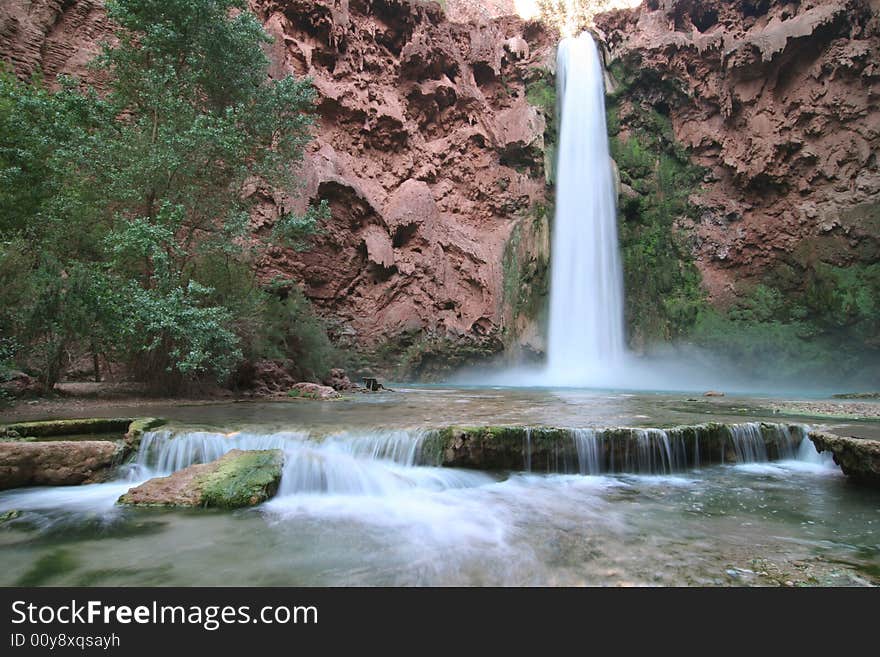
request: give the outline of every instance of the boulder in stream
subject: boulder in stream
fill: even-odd
[[[233,450],[211,463],[194,465],[178,471],[169,476],[152,479],[130,490],[119,499],[118,503],[123,505],[157,507],[210,507],[230,509],[254,506],[266,501],[275,495],[280,483],[284,458],[282,450],[269,450],[251,451]]]
[[[288,396],[292,398],[300,398],[320,400],[339,399],[340,395],[334,388],[313,383],[303,382],[294,385],[288,393]]]

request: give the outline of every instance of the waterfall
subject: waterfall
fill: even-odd
[[[617,234],[616,194],[606,126],[604,72],[597,46],[587,32],[578,37],[563,39],[558,50],[558,94],[561,119],[560,125],[556,185],[556,209],[553,230],[547,378],[551,385],[574,385],[596,382],[597,378],[619,366],[624,357],[623,286]]]

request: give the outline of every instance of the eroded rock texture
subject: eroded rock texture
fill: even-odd
[[[510,19],[466,25],[447,22],[436,4],[389,0],[367,2],[287,0],[257,7],[274,38],[272,75],[311,75],[320,94],[318,135],[306,162],[304,196],[297,200],[267,195],[261,214],[254,220],[257,231],[270,227],[280,209],[303,209],[303,199],[329,199],[333,217],[308,253],[274,250],[263,267],[265,277],[294,273],[322,313],[338,321],[338,338],[369,349],[389,344],[402,347],[427,335],[454,344],[485,344],[488,351],[501,349],[503,251],[515,221],[544,197],[543,147],[544,119],[525,99],[524,78],[549,46],[543,32],[525,32],[519,20]]]
[[[403,0],[254,0],[250,5],[275,40],[268,50],[271,77],[311,75],[319,93],[317,134],[306,158],[301,190],[250,189],[260,202],[252,224],[255,232],[269,231],[281,211],[302,210],[308,201],[328,199],[333,215],[307,253],[275,248],[261,265],[263,278],[294,276],[322,315],[331,320],[338,340],[368,353],[381,347],[393,353],[426,338],[450,345],[481,345],[480,355],[500,350],[504,315],[502,300],[502,255],[513,226],[545,197],[543,153],[544,117],[526,102],[524,79],[553,46],[548,35],[513,18],[459,24],[448,22],[438,3]],[[0,9],[0,56],[23,78],[41,69],[51,82],[60,72],[92,77],[85,64],[112,35],[99,0],[9,0]]]
[[[701,215],[691,228],[695,237],[694,255],[712,299],[723,304],[737,294],[739,283],[773,273],[777,285],[796,287],[804,268],[817,261],[839,266],[876,261],[880,255],[880,173],[876,152],[880,143],[880,2],[859,0],[785,2],[773,0],[650,0],[635,10],[613,12],[600,16],[597,23],[606,36],[611,57],[639,67],[657,81],[654,94],[642,99],[670,118],[677,139],[692,151],[694,161],[708,169],[702,191],[692,198]]]
[[[545,198],[543,139],[545,117],[525,101],[525,84],[542,68],[552,68],[554,37],[536,25],[498,16],[513,11],[512,1],[447,0],[445,16],[438,3],[403,0],[252,0],[251,5],[276,40],[268,49],[272,76],[311,75],[319,92],[317,137],[306,158],[301,190],[250,189],[261,202],[252,222],[255,232],[268,231],[281,211],[304,208],[305,201],[328,198],[334,215],[308,253],[274,249],[262,266],[263,277],[292,276],[333,326],[335,339],[384,363],[397,362],[401,353],[416,353],[417,375],[495,353],[512,334],[541,351],[537,317],[541,300],[523,292],[519,278],[540,269],[549,244],[546,218],[533,222]],[[612,59],[624,60],[658,83],[630,102],[647,103],[670,119],[675,136],[707,171],[702,188],[691,199],[699,212],[681,223],[693,242],[693,254],[714,304],[728,305],[752,283],[771,278],[775,287],[795,293],[814,262],[843,266],[876,262],[880,256],[880,174],[876,154],[880,137],[880,2],[876,0],[648,0],[638,9],[608,13],[597,19]],[[111,33],[99,0],[8,0],[0,5],[0,55],[23,77],[42,69],[50,82],[59,72],[91,76],[85,65]]]
[[[828,451],[833,454],[834,462],[840,466],[845,475],[855,482],[880,488],[880,441],[835,435],[827,432],[815,431],[808,434],[819,453]]]

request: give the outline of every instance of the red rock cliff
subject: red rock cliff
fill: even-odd
[[[282,209],[301,207],[305,199],[329,198],[334,215],[308,254],[276,249],[263,265],[264,276],[294,275],[323,315],[333,321],[337,338],[369,352],[387,345],[400,350],[426,334],[451,345],[478,345],[477,356],[500,349],[504,328],[520,335],[535,331],[515,323],[505,296],[505,247],[514,228],[546,194],[542,157],[544,117],[525,100],[525,81],[552,58],[552,39],[539,28],[512,18],[491,18],[510,9],[513,3],[448,0],[449,15],[470,23],[449,23],[436,3],[404,0],[253,0],[252,6],[276,40],[270,48],[271,75],[311,75],[320,94],[318,130],[303,173],[303,196],[256,189],[262,201],[253,229],[265,231]],[[700,217],[684,227],[694,236],[693,254],[713,301],[724,305],[741,292],[741,284],[786,267],[794,284],[812,259],[842,265],[880,259],[880,172],[876,153],[880,144],[880,0],[649,0],[638,9],[610,13],[597,18],[612,59],[623,59],[685,91],[671,98],[659,89],[640,98],[669,116],[675,135],[707,171],[702,189],[692,197]],[[85,74],[85,65],[110,33],[100,0],[6,0],[0,8],[0,54],[22,77],[42,69],[50,80],[60,72]],[[516,257],[523,257],[525,242],[517,240]]]
[[[880,1],[858,0],[785,2],[774,0],[650,0],[637,9],[606,14],[597,19],[612,57],[654,73],[657,79],[675,83],[685,93],[672,98],[659,86],[641,98],[669,115],[677,139],[691,150],[693,160],[708,170],[702,189],[692,200],[700,209],[700,217],[691,228],[695,236],[694,256],[712,299],[723,305],[743,290],[742,284],[788,268],[793,280],[780,285],[797,284],[798,273],[815,260],[841,266],[880,260],[880,170],[877,156],[880,135]]]
[[[392,353],[425,336],[448,345],[479,345],[481,354],[500,350],[505,313],[502,304],[502,255],[515,222],[544,197],[543,142],[545,119],[525,99],[524,78],[553,45],[542,31],[512,18],[457,24],[447,21],[438,3],[403,0],[253,0],[251,6],[275,40],[269,48],[270,76],[311,76],[319,93],[317,131],[302,174],[303,188],[289,193],[254,188],[262,203],[252,222],[254,231],[268,230],[281,210],[302,209],[308,200],[329,199],[332,217],[307,253],[275,248],[261,267],[263,277],[294,276],[317,308],[335,327],[336,338],[367,352],[389,344]],[[8,0],[0,9],[0,54],[22,78],[41,70],[50,81],[63,72],[89,78],[86,65],[112,33],[99,0]]]

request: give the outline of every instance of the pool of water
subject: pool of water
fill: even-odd
[[[190,436],[190,444],[168,442],[164,461],[146,459],[117,482],[68,488],[31,488],[0,492],[0,585],[332,585],[870,585],[880,583],[880,492],[854,487],[829,460],[807,453],[801,460],[714,466],[670,474],[588,476],[522,473],[488,473],[420,466],[408,441],[419,434],[411,429],[457,424],[542,424],[568,426],[664,426],[712,421],[777,420],[766,401],[747,397],[689,401],[685,395],[570,391],[435,388],[419,388],[328,403],[302,402],[227,404],[150,408],[150,414],[168,417],[174,430]],[[258,508],[232,512],[119,508],[117,497],[145,478],[217,456],[189,448],[206,443],[222,450],[229,434],[250,427],[277,442],[281,431],[287,460],[279,496]],[[213,438],[193,433],[191,427],[213,427]],[[114,406],[107,415],[126,415],[125,407]],[[333,436],[315,443],[315,434]]]
[[[788,462],[743,466],[718,466],[671,476],[636,476],[492,475],[469,473],[456,488],[417,487],[394,494],[285,494],[256,509],[233,512],[120,509],[113,504],[132,482],[52,489],[24,489],[0,495],[0,512],[16,508],[21,515],[0,528],[1,584],[110,585],[694,585],[785,584],[867,585],[880,582],[880,493],[853,488],[838,471],[825,465]]]
[[[420,386],[395,386],[395,392],[372,394],[349,394],[342,400],[330,402],[299,400],[176,404],[143,406],[121,403],[78,409],[71,407],[59,415],[67,417],[153,416],[167,418],[175,424],[237,429],[258,427],[262,429],[281,430],[294,427],[314,431],[334,431],[367,428],[427,428],[451,425],[497,425],[510,424],[588,427],[620,426],[661,427],[710,421],[736,422],[744,419],[786,421],[772,409],[783,402],[778,398],[743,396],[707,398],[692,393],[630,392],[569,389]],[[48,419],[38,406],[28,410],[27,419]]]

